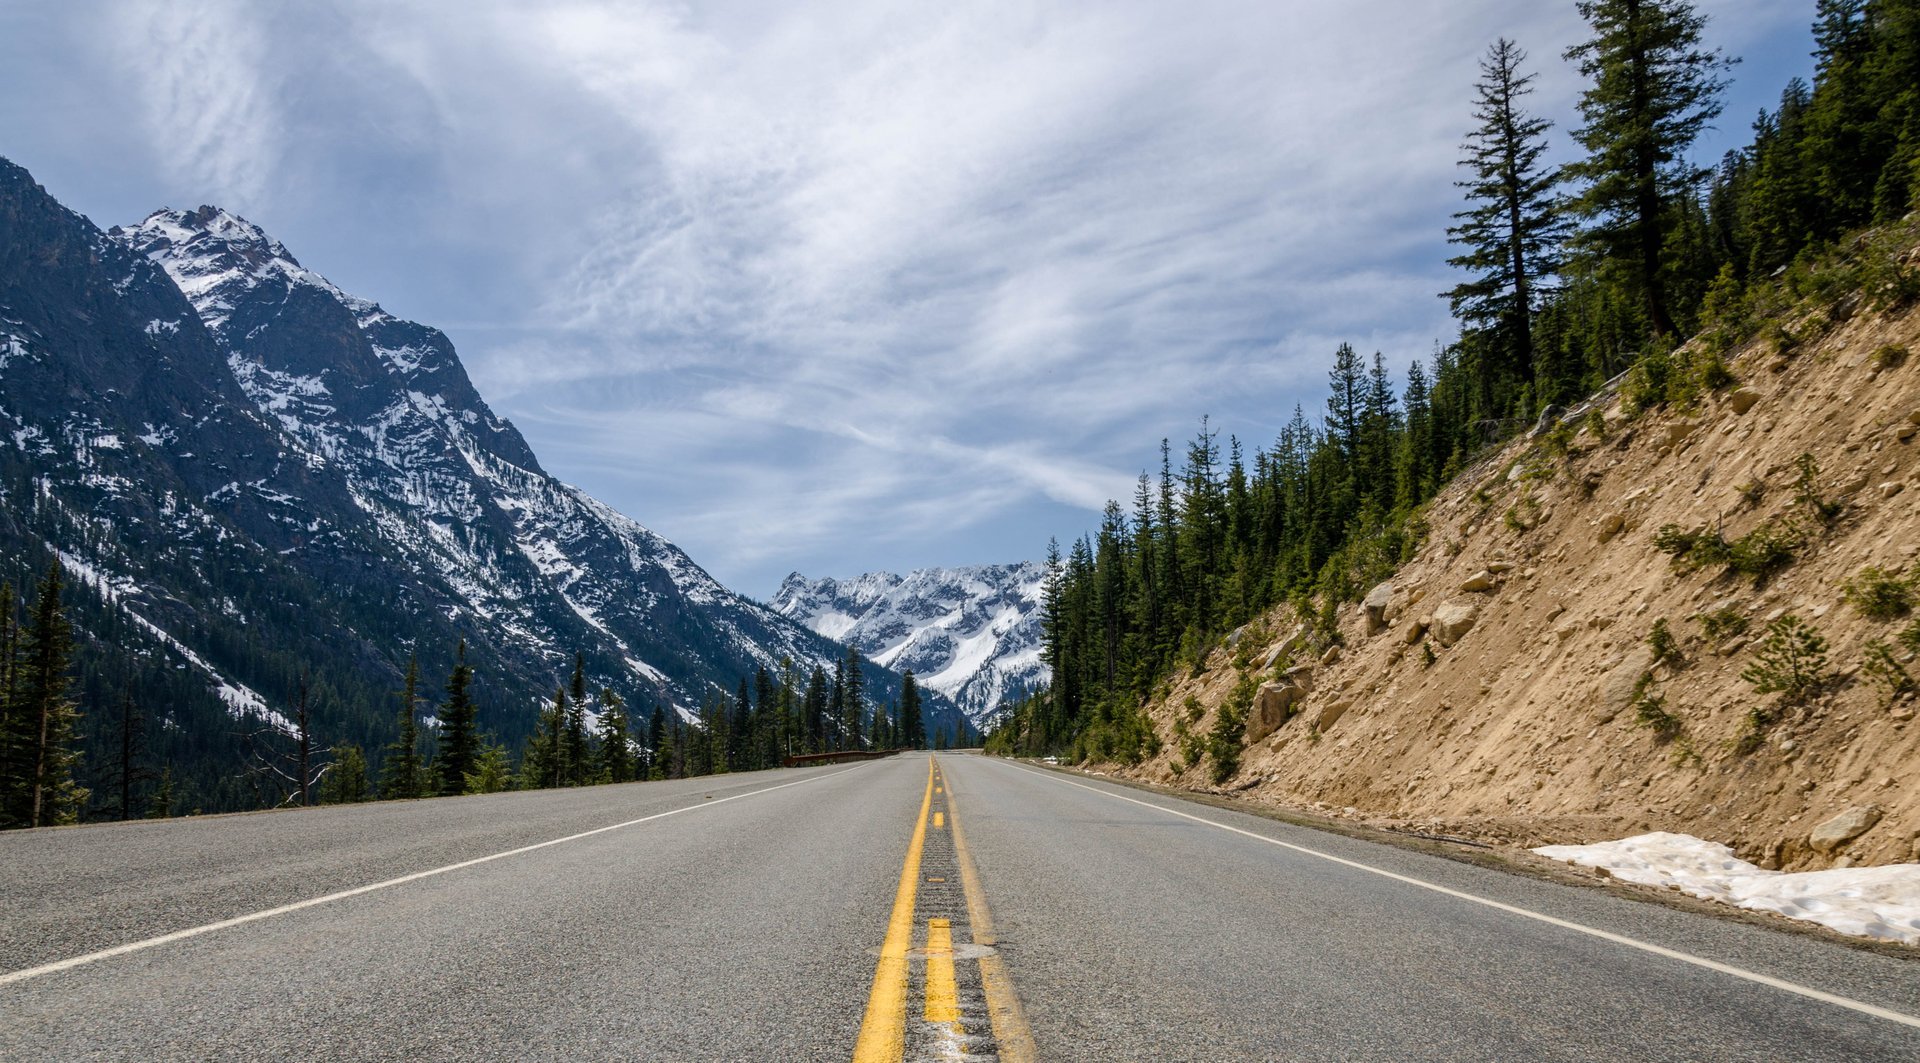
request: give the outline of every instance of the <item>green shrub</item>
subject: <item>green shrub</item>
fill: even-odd
[[[1211,760],[1211,779],[1216,785],[1226,781],[1239,771],[1247,714],[1258,686],[1257,677],[1249,676],[1239,681],[1217,713],[1207,741],[1207,752]]]
[[[1670,352],[1656,349],[1646,354],[1631,370],[1621,389],[1622,403],[1628,412],[1636,415],[1666,402],[1671,379],[1674,375],[1674,360]]]
[[[1796,461],[1798,471],[1795,502],[1806,510],[1808,515],[1823,526],[1831,526],[1845,510],[1845,502],[1825,499],[1819,491],[1819,467],[1812,452],[1803,452]]]
[[[1174,738],[1179,752],[1174,769],[1177,774],[1183,774],[1187,769],[1200,763],[1206,754],[1206,737],[1193,731],[1193,726],[1204,714],[1204,710],[1196,698],[1189,694],[1183,705],[1184,714],[1176,718],[1174,726]]]
[[[1511,531],[1517,534],[1522,534],[1539,525],[1543,511],[1540,502],[1529,493],[1523,493],[1514,506],[1509,507],[1503,514],[1503,523]]]
[[[1863,671],[1879,685],[1885,688],[1885,703],[1890,704],[1915,692],[1916,684],[1912,676],[1894,654],[1892,648],[1883,641],[1875,640],[1867,644]]]
[[[1696,361],[1695,368],[1698,385],[1702,392],[1715,392],[1723,390],[1737,383],[1737,379],[1719,352],[1713,351],[1707,353]]]
[[[1920,654],[1920,620],[1916,620],[1897,635],[1897,640],[1910,652]]]
[[[1789,356],[1798,348],[1801,342],[1800,338],[1782,325],[1778,320],[1768,322],[1762,327],[1760,335],[1763,343],[1768,351],[1777,356]]]
[[[1802,543],[1801,537],[1790,528],[1770,521],[1730,544],[1724,562],[1734,571],[1757,578],[1766,577],[1790,565]]]
[[[1815,629],[1792,614],[1787,614],[1770,624],[1754,660],[1740,675],[1760,694],[1779,693],[1787,705],[1801,704],[1824,687],[1833,679],[1827,656],[1828,643]]]
[[[1770,521],[1730,544],[1716,531],[1689,531],[1677,524],[1665,524],[1656,532],[1653,543],[1655,548],[1672,556],[1677,567],[1688,570],[1712,566],[1723,566],[1732,571],[1758,578],[1767,576],[1791,564],[1801,543],[1800,536],[1790,528]]]
[[[1732,606],[1728,606],[1708,612],[1698,614],[1696,618],[1702,626],[1704,636],[1710,641],[1717,642],[1744,633],[1748,627],[1748,618]]]
[[[1914,607],[1914,582],[1912,578],[1875,566],[1868,566],[1842,584],[1843,598],[1862,615],[1871,619],[1890,620],[1908,615]]]
[[[1646,640],[1653,653],[1655,663],[1669,663],[1677,666],[1683,660],[1678,641],[1672,633],[1666,619],[1662,618],[1655,622]]]
[[[1652,672],[1643,673],[1634,689],[1633,701],[1636,725],[1653,731],[1657,739],[1663,741],[1670,740],[1679,734],[1683,726],[1679,718],[1666,709],[1663,696],[1654,693]]]
[[[1886,370],[1897,368],[1904,364],[1909,354],[1908,350],[1904,345],[1888,344],[1877,349],[1871,357],[1872,362],[1877,369]]]
[[[1585,430],[1596,442],[1604,442],[1607,437],[1607,426],[1604,414],[1597,405],[1588,410],[1583,422]]]
[[[1760,480],[1752,480],[1739,485],[1736,490],[1742,502],[1750,509],[1758,506],[1764,496],[1766,488],[1764,482]]]
[[[1920,300],[1920,270],[1903,263],[1885,248],[1869,249],[1863,268],[1861,288],[1866,293],[1868,304],[1876,310],[1900,310]]]

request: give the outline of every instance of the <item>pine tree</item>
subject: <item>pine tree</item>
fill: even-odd
[[[807,736],[805,752],[812,753],[826,752],[829,748],[827,735],[830,704],[829,681],[825,670],[817,663],[811,672],[803,701],[802,710]]]
[[[172,815],[172,810],[175,798],[175,786],[171,766],[162,769],[159,779],[149,801],[146,818],[153,819],[167,818]]]
[[[739,681],[728,721],[728,734],[725,753],[728,771],[753,770],[751,754],[754,717],[748,680],[743,676]]]
[[[1474,129],[1468,136],[1460,163],[1471,175],[1455,185],[1464,190],[1469,208],[1453,215],[1457,223],[1448,229],[1449,241],[1467,249],[1448,263],[1473,275],[1447,293],[1454,315],[1465,323],[1497,331],[1505,354],[1500,370],[1530,384],[1536,377],[1533,320],[1545,279],[1559,272],[1559,246],[1566,226],[1554,203],[1561,173],[1542,164],[1550,122],[1524,111],[1521,100],[1532,92],[1533,74],[1520,72],[1527,55],[1504,36],[1494,43],[1481,63],[1482,78],[1475,85]]]
[[[662,778],[661,770],[665,762],[662,752],[667,740],[667,727],[664,707],[656,702],[649,719],[647,733],[647,749],[645,755],[645,778],[652,779]]]
[[[846,749],[857,750],[865,748],[865,741],[862,732],[862,723],[866,710],[864,691],[865,682],[862,672],[862,657],[857,647],[849,647],[844,670],[844,697]]]
[[[380,782],[381,799],[413,799],[423,797],[426,789],[425,774],[419,750],[419,732],[416,714],[418,673],[417,657],[410,655],[401,698],[397,740],[386,748]]]
[[[1690,194],[1709,173],[1685,159],[1687,149],[1722,110],[1719,98],[1729,61],[1700,44],[1705,21],[1686,0],[1582,0],[1576,5],[1593,30],[1593,38],[1566,52],[1591,83],[1578,104],[1584,123],[1573,136],[1590,154],[1567,169],[1584,185],[1571,207],[1587,224],[1578,237],[1583,251],[1606,263],[1619,263],[1643,306],[1653,333],[1671,338],[1678,333],[1669,295],[1670,280],[1663,260],[1676,197]]]
[[[524,789],[565,787],[571,775],[568,754],[567,728],[570,715],[566,688],[557,686],[552,702],[540,712],[534,733],[528,740],[520,776],[520,784]]]
[[[474,770],[479,750],[479,738],[477,728],[477,707],[471,697],[472,669],[466,664],[466,644],[463,638],[458,644],[455,665],[447,680],[446,695],[439,712],[440,729],[439,754],[436,765],[439,775],[439,793],[449,796],[465,793],[465,776]]]
[[[602,782],[623,783],[633,781],[636,774],[636,760],[629,732],[628,718],[622,700],[610,689],[603,688],[600,695],[602,709],[599,749],[599,775]]]
[[[325,804],[357,803],[368,799],[368,782],[366,760],[359,745],[349,743],[335,746],[332,751],[332,761],[320,779],[319,803]]]
[[[782,694],[771,673],[762,665],[755,669],[754,686],[754,698],[755,710],[751,737],[752,747],[751,758],[757,768],[771,768],[779,765],[783,755],[784,735],[786,716]]]
[[[486,794],[504,791],[510,787],[513,775],[511,762],[507,749],[489,736],[481,739],[480,748],[475,760],[474,769],[464,776],[464,794]]]
[[[69,672],[73,649],[72,630],[60,603],[65,573],[56,559],[38,585],[30,620],[19,639],[19,659],[8,702],[16,771],[0,813],[0,825],[34,827],[76,822],[89,794],[75,783],[74,772],[80,754],[75,747],[79,712],[70,695],[72,681]]]
[[[921,700],[917,682],[910,668],[903,673],[900,707],[901,745],[910,749],[925,749],[926,741]]]
[[[135,818],[134,789],[142,782],[154,777],[142,764],[146,753],[145,734],[145,716],[140,711],[130,689],[122,691],[117,722],[117,740],[114,744],[115,767],[111,777],[118,799],[115,805],[105,811],[122,822]]]
[[[13,584],[0,582],[0,828],[25,826],[26,818],[15,813],[25,802],[33,757],[25,706],[20,687],[20,625],[17,598]]]
[[[592,754],[590,731],[586,719],[587,689],[584,668],[584,654],[576,653],[573,673],[569,685],[565,721],[565,785],[586,785],[591,783],[595,764]]]

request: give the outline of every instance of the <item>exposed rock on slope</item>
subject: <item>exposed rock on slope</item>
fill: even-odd
[[[1030,563],[923,569],[905,575],[870,573],[851,580],[809,580],[797,573],[788,576],[774,596],[773,609],[821,634],[853,644],[877,662],[899,671],[911,670],[921,684],[951,698],[980,730],[986,729],[1004,701],[1049,680],[1042,652],[1040,617],[1045,565]]]
[[[1456,481],[1429,508],[1430,534],[1416,560],[1340,618],[1341,651],[1322,664],[1289,609],[1266,615],[1241,643],[1253,651],[1215,651],[1199,676],[1180,675],[1150,708],[1164,751],[1131,773],[1159,782],[1204,784],[1204,767],[1175,773],[1174,717],[1190,695],[1206,709],[1199,732],[1247,674],[1260,672],[1237,786],[1258,779],[1248,798],[1526,843],[1590,842],[1661,829],[1721,840],[1768,869],[1920,860],[1920,733],[1913,696],[1892,700],[1864,666],[1871,642],[1891,645],[1895,663],[1920,680],[1913,649],[1896,638],[1915,618],[1872,619],[1846,600],[1843,585],[1872,565],[1913,578],[1920,566],[1920,361],[1898,352],[1920,352],[1920,310],[1884,316],[1863,314],[1783,354],[1772,344],[1750,344],[1732,363],[1741,383],[1692,409],[1629,416],[1612,394],[1571,412],[1572,438],[1518,440]],[[1823,637],[1834,678],[1797,706],[1744,680],[1771,622],[1791,614]],[[1732,544],[1740,566],[1757,573],[1784,544],[1792,557],[1768,575],[1732,571],[1718,543]],[[1677,653],[1659,653],[1647,640],[1663,620]],[[1705,542],[1694,567],[1671,556],[1689,541]],[[1801,455],[1811,453],[1819,473],[1804,484]],[[1260,669],[1277,644],[1271,673]]]

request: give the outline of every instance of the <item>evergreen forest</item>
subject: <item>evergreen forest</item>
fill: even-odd
[[[1814,9],[1814,84],[1795,78],[1753,123],[1751,143],[1708,165],[1690,151],[1716,119],[1733,60],[1709,44],[1707,19],[1686,0],[1582,0],[1588,38],[1559,58],[1583,77],[1572,161],[1553,165],[1552,124],[1528,106],[1538,68],[1518,41],[1490,44],[1463,109],[1459,208],[1447,233],[1460,283],[1445,293],[1461,334],[1394,378],[1385,355],[1337,347],[1323,410],[1296,409],[1271,444],[1249,450],[1207,422],[1179,452],[1162,440],[1157,473],[1142,473],[1130,507],[1111,501],[1097,529],[1064,547],[1050,543],[1044,631],[1053,684],[1016,704],[987,741],[993,752],[1135,761],[1159,749],[1143,707],[1172,669],[1195,668],[1230,633],[1271,608],[1289,602],[1321,645],[1337,638],[1333,611],[1391,574],[1423,540],[1422,505],[1494,445],[1529,430],[1551,443],[1572,426],[1557,420],[1568,406],[1611,386],[1631,411],[1690,404],[1735,382],[1723,355],[1763,331],[1760,321],[1805,297],[1843,307],[1904,305],[1920,297],[1920,271],[1888,251],[1909,228],[1920,189],[1920,0],[1819,0]],[[1193,755],[1213,754],[1216,778],[1232,774],[1240,739],[1236,714],[1222,711],[1214,734],[1192,736]]]

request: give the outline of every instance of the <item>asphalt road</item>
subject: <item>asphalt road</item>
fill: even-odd
[[[664,783],[0,834],[0,972],[0,1059],[518,1059],[809,1060],[963,1058],[1070,1060],[1918,1060],[1920,962],[1885,956],[974,756],[941,755],[934,773],[925,757]]]

